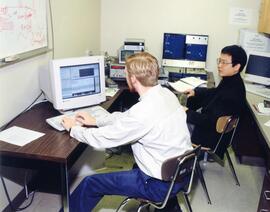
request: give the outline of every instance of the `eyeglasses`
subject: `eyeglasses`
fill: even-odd
[[[217,58],[216,63],[217,61],[217,65],[221,64],[222,65],[232,64],[232,62],[227,62],[224,60],[220,58]]]

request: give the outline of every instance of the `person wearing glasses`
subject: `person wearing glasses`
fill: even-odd
[[[231,115],[239,116],[240,118],[246,106],[246,93],[244,83],[240,75],[240,73],[245,67],[247,60],[247,55],[245,51],[241,46],[234,45],[224,47],[221,51],[220,57],[217,60],[218,73],[222,80],[216,88],[197,88],[194,90],[187,90],[186,93],[188,98],[186,107],[187,119],[191,133],[191,139],[193,144],[200,144],[205,147],[214,148],[219,137],[219,135],[216,131],[216,123],[218,118],[222,116]],[[224,157],[226,147],[226,143],[218,150],[217,154],[220,158]]]

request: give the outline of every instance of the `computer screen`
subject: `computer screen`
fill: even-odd
[[[162,64],[164,66],[176,67],[191,68],[205,68],[207,55],[208,39],[208,35],[190,34],[166,33],[164,33],[163,41],[163,45]]]
[[[98,104],[106,100],[105,89],[104,56],[90,56],[88,57],[83,57],[60,59],[52,60],[49,72],[47,77],[42,74],[41,83],[41,88],[50,101],[53,103],[55,109],[60,110],[69,110],[89,106]]]
[[[249,52],[248,53],[248,60],[245,73],[245,78],[244,76],[245,81],[261,84],[266,85],[270,85],[270,53],[264,52],[259,52],[251,51]]]
[[[185,59],[185,47],[186,35],[182,34],[170,33],[164,33],[163,44],[163,59]]]

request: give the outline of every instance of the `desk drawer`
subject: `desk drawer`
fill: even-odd
[[[251,112],[247,106],[247,109],[244,114],[242,118],[240,119],[239,124],[236,131],[235,137],[233,143],[233,149],[236,155],[237,155],[241,163],[242,156],[252,157],[263,158],[265,157],[265,149],[264,144],[265,146],[266,142],[261,140],[263,140],[263,138],[254,118],[251,113]]]
[[[268,211],[270,212],[270,179],[267,173],[265,175],[263,184],[260,198],[259,202],[258,209],[257,211],[260,212],[268,212]]]

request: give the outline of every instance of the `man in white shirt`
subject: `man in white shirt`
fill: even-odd
[[[63,125],[70,134],[79,141],[90,145],[96,148],[109,148],[127,144],[131,144],[132,149],[135,160],[138,167],[128,171],[124,171],[94,175],[86,177],[79,185],[72,194],[70,198],[70,212],[91,211],[104,195],[121,195],[149,199],[157,201],[163,201],[170,183],[161,180],[161,165],[167,159],[182,154],[186,151],[192,149],[189,133],[186,122],[186,114],[175,95],[166,88],[161,87],[157,82],[159,73],[158,63],[155,57],[148,53],[142,52],[129,57],[126,62],[126,78],[130,90],[138,93],[140,97],[139,102],[125,112],[115,112],[102,119],[96,119],[82,112],[78,113],[75,121],[67,117],[63,119]],[[186,182],[176,184],[173,190],[174,194],[178,192]],[[76,125],[76,121],[81,122],[84,126],[98,126],[96,127],[84,127]]]

